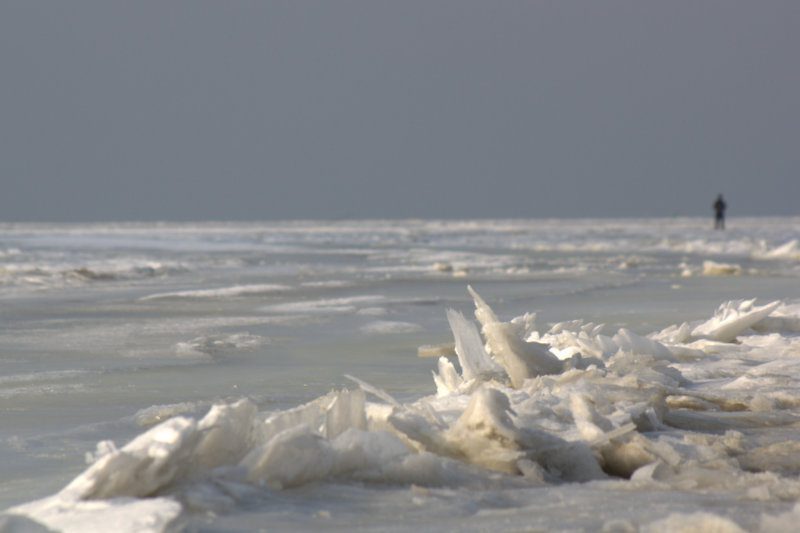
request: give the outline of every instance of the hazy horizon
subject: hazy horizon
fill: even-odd
[[[493,3],[474,1],[210,2],[102,2],[81,0],[69,3],[7,2],[0,5],[0,185],[0,222],[229,221],[393,219],[711,217],[711,204],[721,191],[729,204],[728,217],[798,215],[800,191],[800,72],[795,63],[800,46],[800,4],[791,1],[559,2]]]

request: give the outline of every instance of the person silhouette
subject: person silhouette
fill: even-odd
[[[714,229],[723,230],[725,229],[725,216],[726,204],[723,198],[722,194],[719,194],[716,200],[713,205],[713,208],[715,212],[715,218]]]

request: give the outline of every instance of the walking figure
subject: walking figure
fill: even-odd
[[[722,194],[719,194],[716,200],[713,205],[713,208],[715,212],[715,220],[714,229],[723,230],[725,229],[725,216],[726,204],[723,198]]]

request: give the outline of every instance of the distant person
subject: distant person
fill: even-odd
[[[713,208],[715,212],[715,220],[714,229],[723,230],[725,229],[725,216],[726,204],[723,198],[722,194],[719,194],[716,200],[713,205]]]

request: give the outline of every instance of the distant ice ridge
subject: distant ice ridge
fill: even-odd
[[[83,264],[52,262],[33,263],[25,262],[0,264],[0,284],[14,284],[44,287],[57,287],[77,285],[93,282],[148,279],[188,271],[187,267],[180,262],[168,261],[155,261],[143,258],[128,258],[115,260],[99,260],[89,261]]]
[[[709,260],[703,262],[702,274],[708,276],[738,275],[742,273],[742,269],[739,264],[721,263]]]
[[[540,328],[531,313],[504,322],[472,287],[477,324],[455,310],[446,312],[455,342],[456,362],[442,356],[433,375],[437,393],[404,405],[379,388],[352,377],[358,388],[333,392],[290,410],[261,413],[248,398],[214,405],[202,419],[174,415],[119,448],[112,441],[99,442],[90,467],[56,495],[8,510],[54,529],[68,531],[107,530],[113,522],[114,531],[161,531],[177,527],[194,512],[231,513],[251,496],[321,481],[356,480],[365,483],[461,487],[527,487],[590,481],[603,490],[618,490],[622,483],[637,490],[723,492],[745,500],[794,501],[800,498],[800,438],[791,430],[799,421],[800,355],[800,305],[773,302],[757,306],[754,300],[725,302],[709,320],[674,325],[644,337],[625,329],[604,336],[604,326],[575,320]],[[629,530],[663,531],[694,523],[737,532],[736,521],[709,512],[652,516],[643,511]],[[769,531],[792,524],[800,512],[762,516],[762,530]],[[157,409],[148,421],[191,409],[180,405]],[[769,434],[752,432],[759,428],[782,428]]]
[[[519,249],[528,249],[539,252],[590,253],[646,253],[665,252],[675,254],[690,254],[704,256],[751,257],[758,259],[777,259],[796,260],[800,259],[800,241],[794,238],[787,241],[762,239],[751,236],[727,236],[723,240],[717,235],[708,235],[707,231],[688,230],[684,229],[673,233],[668,230],[656,231],[650,228],[639,231],[626,227],[626,233],[621,239],[619,234],[605,233],[602,228],[597,232],[584,235],[570,235],[566,238],[556,230],[551,238],[537,235],[535,240],[529,243],[519,242],[515,247]]]
[[[800,242],[796,239],[792,239],[783,244],[771,249],[764,245],[761,250],[757,251],[754,255],[759,258],[766,259],[783,259],[800,260]]]
[[[153,294],[140,298],[141,301],[157,300],[164,299],[201,299],[230,298],[248,296],[258,296],[285,292],[291,290],[291,287],[280,284],[252,284],[248,285],[238,285],[213,289],[205,289],[177,291]]]
[[[414,323],[399,321],[375,321],[364,325],[359,329],[366,334],[379,335],[401,333],[409,333],[421,331],[422,327]]]
[[[359,306],[380,303],[386,299],[383,295],[361,295],[357,296],[299,301],[270,305],[259,308],[259,311],[273,313],[296,314],[329,314],[354,313],[359,310]]]

